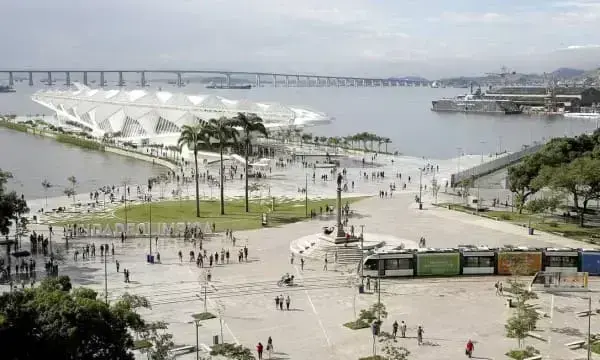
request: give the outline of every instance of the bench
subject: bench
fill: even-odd
[[[534,332],[529,332],[526,334],[530,337],[546,342],[547,340],[540,335]]]
[[[579,317],[586,317],[596,315],[594,312],[590,311],[580,311],[582,312],[578,312],[575,314]]]
[[[181,353],[185,354],[193,352],[196,350],[196,347],[192,345],[188,346],[184,346],[168,350],[170,351],[168,352],[172,354]]]
[[[584,340],[577,340],[579,341],[575,341],[565,344],[565,346],[572,350],[582,348],[586,341]]]
[[[528,358],[523,359],[525,360],[541,360],[542,358],[542,356],[540,355],[536,355]]]

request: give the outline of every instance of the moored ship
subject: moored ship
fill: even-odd
[[[445,98],[433,101],[432,102],[432,111],[445,112],[481,113],[501,114],[502,115],[521,114],[522,110],[518,104],[510,100],[504,100],[488,99],[481,95],[479,90],[476,94],[471,94],[459,96],[452,98]]]
[[[4,85],[0,85],[0,93],[13,93],[17,91],[11,86]]]

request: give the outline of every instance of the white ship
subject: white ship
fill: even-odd
[[[600,113],[594,112],[583,112],[585,113],[577,112],[567,112],[563,114],[565,118],[586,119],[596,120],[600,119]]]

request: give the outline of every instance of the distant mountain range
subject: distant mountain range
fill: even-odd
[[[425,78],[417,76],[401,76],[403,77],[398,76],[394,76],[394,77],[387,78],[392,81],[409,82],[429,82],[429,80]]]
[[[560,68],[555,70],[551,73],[551,74],[559,78],[567,78],[565,79],[576,77],[583,75],[586,71],[584,70],[569,68]]]

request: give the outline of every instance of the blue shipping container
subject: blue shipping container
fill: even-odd
[[[581,252],[581,272],[587,272],[591,275],[600,275],[600,252]]]

